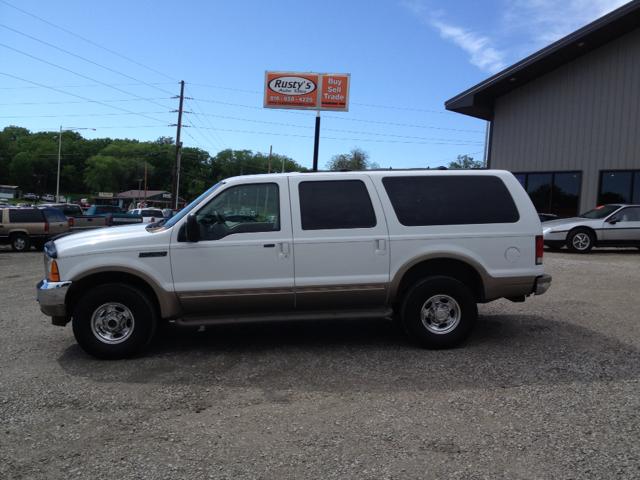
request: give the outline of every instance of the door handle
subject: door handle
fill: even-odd
[[[281,258],[289,258],[290,247],[288,242],[283,242],[285,243],[279,243],[278,246],[278,257]]]
[[[374,240],[374,253],[377,255],[385,255],[386,253],[386,240],[384,239],[378,239]]]

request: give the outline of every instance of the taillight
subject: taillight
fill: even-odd
[[[104,217],[105,219],[105,226],[108,226],[108,220],[110,220],[106,217]]]
[[[74,226],[74,221],[73,217],[70,217],[68,220],[68,224],[70,228]]]
[[[151,223],[155,222],[155,218],[153,216],[150,221]]]
[[[109,222],[112,222],[113,220],[113,214],[109,214]]]
[[[45,224],[44,228],[46,233],[50,232],[49,231],[49,223],[47,222],[45,222]]]
[[[544,249],[543,236],[537,236],[535,237],[536,245],[536,262],[535,260],[536,265],[542,265],[543,263],[543,251]]]

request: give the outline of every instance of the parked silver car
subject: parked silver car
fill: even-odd
[[[587,253],[594,247],[640,247],[640,205],[608,204],[596,208],[577,217],[547,221],[543,223],[544,244],[552,249],[559,249],[566,246],[569,251],[579,253]]]

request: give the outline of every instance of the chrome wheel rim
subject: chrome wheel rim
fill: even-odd
[[[119,303],[111,302],[98,307],[93,314],[91,321],[92,332],[100,342],[111,344],[117,344],[122,342],[131,336],[135,323],[133,315],[127,307]]]
[[[17,250],[24,250],[26,246],[26,241],[21,237],[14,240],[14,245]]]
[[[573,237],[572,242],[573,246],[578,250],[584,250],[589,247],[591,241],[589,235],[585,233],[578,233]]]
[[[461,318],[461,311],[459,305],[450,295],[439,295],[434,295],[425,302],[421,310],[421,319],[424,326],[429,332],[437,334],[445,334],[449,333],[455,329],[459,323]]]

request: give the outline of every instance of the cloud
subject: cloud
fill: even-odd
[[[477,66],[482,70],[493,73],[503,69],[506,65],[504,61],[505,54],[490,45],[491,41],[488,37],[475,34],[458,27],[449,25],[437,20],[431,20],[430,24],[438,30],[442,38],[452,41],[470,55],[470,63]]]
[[[480,8],[460,8],[461,2],[449,3],[447,7],[434,8],[435,0],[400,0],[401,4],[424,22],[437,31],[443,39],[453,42],[469,55],[469,62],[486,72],[495,73],[588,24],[629,2],[631,0],[497,0]],[[478,30],[477,25],[481,25],[490,35]],[[477,26],[472,29],[461,26],[465,24]],[[456,20],[450,20],[455,13]],[[482,17],[476,16],[482,11]]]
[[[533,49],[538,49],[556,41],[629,2],[628,0],[516,0],[511,2],[505,11],[502,20],[503,28],[506,33],[517,33],[522,36],[528,37]]]

